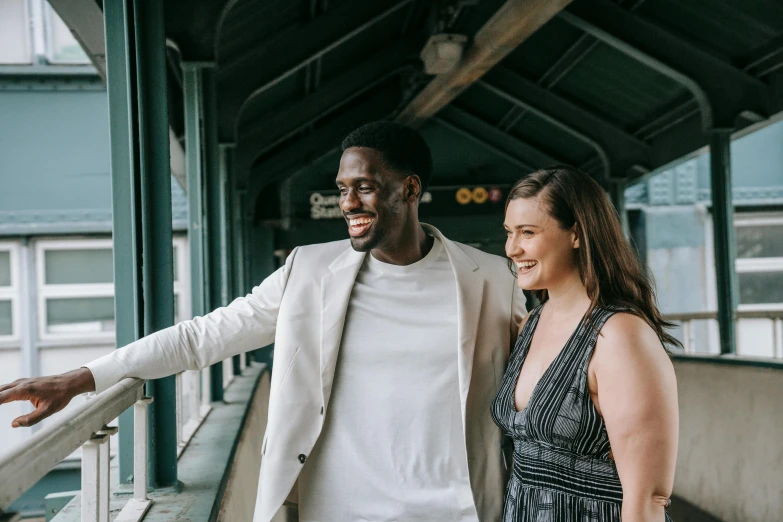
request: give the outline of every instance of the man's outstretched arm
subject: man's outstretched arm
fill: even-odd
[[[197,370],[241,353],[270,344],[274,339],[278,312],[295,253],[289,256],[286,264],[256,287],[248,296],[237,299],[227,306],[218,309],[204,316],[185,321],[145,337],[94,361],[77,370],[58,375],[17,380],[13,383],[0,386],[0,404],[16,401],[30,401],[36,409],[31,413],[14,419],[12,427],[31,426],[64,408],[75,395],[93,391],[100,393],[127,377],[156,379],[190,369]]]
[[[35,411],[12,420],[12,427],[24,427],[36,424],[45,418],[63,409],[75,395],[95,391],[94,379],[91,372],[86,368],[79,369],[59,375],[37,378],[25,378],[0,386],[0,404],[15,401],[29,401],[34,405]]]

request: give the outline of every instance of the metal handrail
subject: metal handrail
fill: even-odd
[[[56,422],[40,430],[22,444],[0,458],[0,512],[6,509],[27,490],[48,473],[59,463],[78,448],[96,438],[96,434],[106,433],[108,424],[126,410],[144,398],[144,380],[127,378],[70,411],[65,412]]]
[[[663,318],[668,321],[679,321],[710,320],[717,320],[717,311],[699,311],[693,312],[663,314]],[[735,310],[735,317],[738,319],[783,319],[783,310]]]
[[[779,309],[775,310],[757,310],[739,309],[735,311],[735,320],[752,319],[765,319],[773,322],[772,335],[772,340],[773,358],[779,358],[783,357],[783,310]],[[717,320],[717,311],[699,311],[682,313],[664,314],[663,318],[668,321],[681,323],[682,328],[683,346],[684,352],[687,354],[695,353],[695,332],[692,324],[694,321]]]

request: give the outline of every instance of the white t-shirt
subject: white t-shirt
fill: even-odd
[[[478,519],[470,487],[464,433],[461,416],[458,379],[457,303],[455,276],[442,242],[435,237],[432,249],[422,260],[407,266],[391,265],[378,261],[368,254],[356,280],[348,307],[330,400],[323,430],[299,477],[299,518],[301,522],[474,522]]]

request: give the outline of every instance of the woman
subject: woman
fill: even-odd
[[[514,442],[513,467],[505,498],[503,522],[643,522],[671,520],[664,512],[671,494],[677,450],[678,422],[676,379],[664,344],[680,345],[664,328],[672,326],[663,320],[656,307],[653,288],[623,234],[618,217],[601,187],[587,175],[572,167],[558,166],[537,171],[516,182],[505,205],[506,252],[513,264],[520,288],[533,291],[541,303],[525,317],[501,387],[491,407],[494,420]]]

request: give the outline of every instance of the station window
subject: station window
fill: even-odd
[[[91,240],[70,240],[42,241],[38,243],[38,270],[40,305],[41,337],[112,337],[115,329],[112,245],[109,239]]]
[[[76,337],[109,338],[114,336],[115,329],[112,243],[110,239],[72,239],[68,240],[44,240],[37,243],[40,330],[42,338],[71,338]],[[187,252],[185,240],[177,237],[174,241],[174,300],[175,322],[188,317],[180,316],[189,310],[189,303],[183,301],[187,296],[187,281],[182,281],[180,275],[187,269],[185,256]]]
[[[19,301],[17,257],[17,251],[16,244],[8,242],[0,242],[0,341],[7,341],[16,339],[18,336],[18,309],[17,305]]]
[[[89,64],[90,60],[68,27],[50,6],[46,3],[45,13],[46,21],[45,25],[46,29],[47,52],[48,58],[51,63],[62,64]]]
[[[0,5],[0,64],[32,64],[32,56],[28,4],[28,0],[1,0]]]
[[[783,215],[756,215],[736,216],[735,229],[737,248],[737,261],[736,266],[739,288],[739,302],[744,309],[758,308],[774,308],[783,307],[783,239]]]

